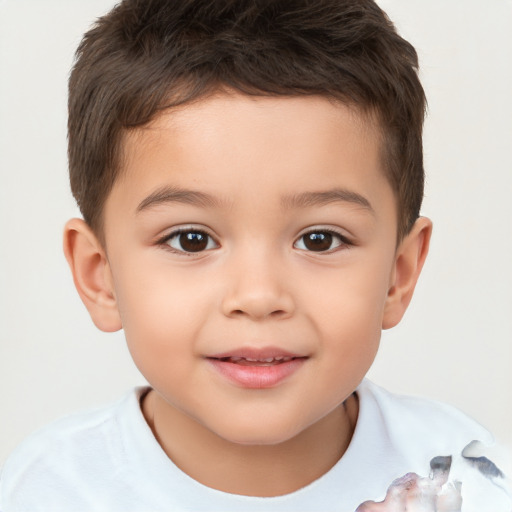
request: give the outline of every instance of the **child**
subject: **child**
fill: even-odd
[[[69,153],[72,189],[86,221],[70,220],[65,230],[65,250],[78,291],[96,325],[104,331],[124,330],[132,356],[152,388],[139,389],[109,408],[63,420],[30,438],[8,461],[2,473],[1,510],[341,510],[420,510],[511,511],[502,469],[486,456],[492,439],[484,429],[454,410],[440,404],[394,396],[363,379],[377,352],[381,329],[397,325],[407,307],[428,249],[432,223],[419,215],[423,186],[421,138],[424,104],[414,49],[397,35],[383,13],[373,2],[229,2],[132,0],[123,2],[84,37],[70,81]]]

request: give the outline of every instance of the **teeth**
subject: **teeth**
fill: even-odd
[[[222,360],[233,362],[231,363],[238,363],[244,361],[250,363],[272,363],[287,362],[293,359],[293,357],[287,356],[275,356],[277,357],[272,357],[259,359],[246,357],[229,357]]]

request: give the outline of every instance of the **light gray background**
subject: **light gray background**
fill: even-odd
[[[394,391],[428,396],[454,404],[490,428],[503,441],[512,446],[512,65],[512,2],[508,0],[384,0],[380,2],[406,38],[416,46],[421,60],[423,82],[430,102],[425,137],[425,160],[428,178],[423,214],[432,217],[435,227],[430,256],[408,314],[400,326],[384,334],[380,353],[369,376]],[[66,413],[111,401],[133,386],[144,383],[130,359],[121,333],[107,334],[96,331],[76,293],[61,250],[61,232],[65,220],[78,214],[68,188],[66,164],[66,82],[74,50],[88,24],[114,4],[109,0],[0,0],[0,333],[0,462],[29,432]]]

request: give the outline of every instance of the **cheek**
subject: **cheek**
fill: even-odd
[[[183,353],[192,354],[195,349],[195,342],[202,324],[202,319],[206,313],[206,305],[209,300],[207,290],[202,280],[189,280],[185,273],[175,272],[171,274],[165,266],[160,267],[154,264],[144,272],[133,271],[126,275],[120,276],[118,282],[123,284],[116,288],[116,297],[128,346],[134,360],[143,374],[149,373],[145,366],[150,366],[149,371],[154,372],[157,367],[168,368],[176,365],[176,361],[184,362]]]
[[[322,341],[322,349],[331,360],[330,369],[333,375],[342,373],[350,379],[359,380],[371,365],[378,349],[381,335],[383,313],[387,295],[389,267],[381,264],[378,260],[374,260],[372,266],[367,262],[350,266],[346,272],[342,270],[326,277],[324,282],[316,282],[315,290],[310,299],[312,321],[319,337]]]
[[[382,317],[388,290],[388,284],[391,264],[384,264],[378,261],[361,261],[338,270],[322,275],[318,273],[309,295],[309,300],[314,311],[313,317],[320,321],[322,327],[339,334],[351,331],[364,333],[381,330]]]

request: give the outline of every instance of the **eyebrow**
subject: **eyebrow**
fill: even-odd
[[[164,186],[154,191],[140,202],[136,210],[137,213],[158,205],[163,204],[176,202],[204,207],[215,207],[219,205],[220,201],[213,196],[202,192],[184,189],[172,186]]]
[[[374,215],[375,212],[370,203],[365,197],[358,193],[345,189],[336,188],[331,190],[300,193],[283,197],[282,204],[287,209],[295,209],[326,205],[335,202],[347,202],[360,206]],[[136,209],[137,214],[138,213],[158,205],[176,202],[181,203],[204,207],[217,207],[222,203],[219,199],[207,193],[185,189],[173,186],[164,186],[154,191],[140,202]]]
[[[359,206],[370,212],[371,214],[375,215],[375,211],[368,199],[356,192],[346,189],[337,188],[329,190],[314,192],[306,192],[288,196],[283,199],[283,205],[287,208],[305,208],[315,206],[321,206],[336,202],[348,202]]]

